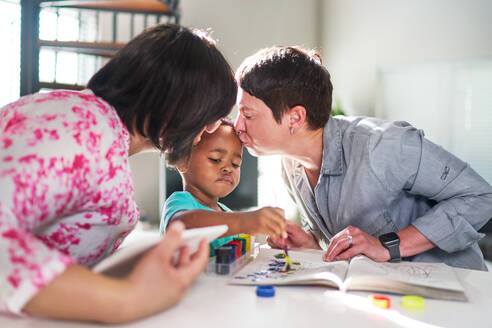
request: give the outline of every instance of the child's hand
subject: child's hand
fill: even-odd
[[[286,225],[286,221],[284,212],[281,208],[273,207],[264,207],[254,211],[244,212],[244,215],[241,226],[241,231],[252,235],[263,234],[268,235],[276,239],[279,238],[287,238]]]
[[[163,240],[144,257],[138,263],[127,279],[131,289],[136,311],[143,311],[149,314],[161,311],[173,305],[182,299],[186,290],[204,269],[208,261],[209,250],[208,243],[204,240],[201,241],[198,249],[194,254],[189,254],[189,250],[186,246],[180,251],[180,255],[176,264],[174,262],[173,253],[180,249],[181,234],[184,229],[183,223],[179,222],[175,222],[170,225]]]
[[[286,247],[291,248],[310,248],[319,249],[319,246],[311,233],[305,231],[294,222],[290,221],[286,221],[286,230],[288,234],[288,238],[274,238],[271,236],[268,237],[267,242],[272,248],[282,249]]]

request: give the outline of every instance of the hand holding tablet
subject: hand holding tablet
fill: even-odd
[[[218,225],[216,226],[212,226],[201,228],[189,229],[184,231],[182,235],[182,241],[181,246],[188,246],[190,250],[190,253],[194,253],[198,248],[199,242],[204,238],[209,242],[217,238],[228,230],[228,225]]]
[[[166,235],[162,236],[158,233],[143,233],[141,238],[136,239],[120,249],[94,266],[92,270],[95,272],[108,274],[112,276],[123,276],[128,273],[139,258],[147,251],[158,243]],[[200,240],[205,239],[209,242],[224,234],[228,229],[228,225],[219,225],[200,228],[190,229],[183,231],[182,236],[181,247],[188,246],[191,254],[197,251]],[[179,255],[179,251],[175,251],[174,257],[176,262]]]

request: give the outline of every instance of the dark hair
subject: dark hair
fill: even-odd
[[[93,92],[113,106],[130,133],[138,132],[142,136],[149,138],[158,149],[166,152],[168,163],[175,163],[189,157],[193,140],[204,127],[229,114],[236,100],[237,88],[232,69],[213,41],[205,32],[169,24],[162,24],[148,29],[133,39],[89,80],[88,86]]]
[[[236,73],[236,79],[241,88],[253,96],[262,100],[271,110],[276,121],[280,123],[283,115],[291,108],[297,105],[305,106],[308,126],[314,130],[324,127],[330,116],[332,99],[332,86],[329,73],[322,63],[321,55],[314,50],[310,50],[299,47],[288,47],[279,46],[263,49],[243,61]]]

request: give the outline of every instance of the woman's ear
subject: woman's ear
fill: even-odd
[[[304,124],[306,120],[306,110],[304,106],[298,105],[291,108],[290,107],[289,114],[289,129],[292,131],[296,131],[300,129]]]
[[[201,141],[201,138],[204,132],[206,132],[206,128],[208,127],[205,127],[207,126],[203,127],[201,131],[196,135],[193,141],[192,145],[195,146]]]

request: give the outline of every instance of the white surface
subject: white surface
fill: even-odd
[[[391,296],[391,309],[385,310],[372,307],[367,298],[368,293],[344,293],[321,287],[276,287],[276,295],[272,298],[260,298],[255,295],[255,287],[226,285],[227,278],[202,275],[191,287],[182,302],[176,306],[160,314],[120,327],[188,327],[192,328],[243,327],[347,327],[459,327],[490,327],[492,322],[488,315],[492,306],[492,274],[485,272],[457,269],[458,276],[464,285],[469,302],[457,302],[427,299],[425,310],[404,310],[400,304],[401,296]],[[23,327],[49,328],[68,327],[108,327],[103,325],[57,321],[35,318],[14,318],[0,315],[0,327],[18,328]]]

